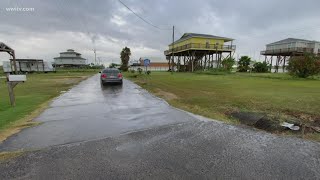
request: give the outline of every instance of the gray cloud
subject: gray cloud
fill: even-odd
[[[3,0],[1,4],[0,15],[1,22],[0,27],[0,41],[7,43],[16,49],[18,57],[26,57],[43,58],[51,61],[59,52],[69,48],[73,48],[80,52],[87,58],[92,60],[93,56],[92,48],[97,48],[98,56],[114,59],[118,59],[121,48],[127,46],[132,48],[134,58],[141,56],[163,56],[163,52],[171,41],[171,30],[159,30],[145,23],[131,13],[116,0],[101,0],[97,1],[83,0],[60,0],[52,1],[30,0]],[[157,1],[147,0],[122,0],[131,8],[149,21],[162,28],[171,28],[174,24],[176,28],[176,38],[180,37],[183,33],[188,32],[206,33],[234,38],[237,46],[237,54],[254,56],[255,59],[259,58],[259,51],[263,49],[265,44],[284,38],[293,37],[320,40],[320,10],[320,1],[314,0],[297,1],[287,0],[265,0],[261,1],[249,0],[241,0],[237,1],[229,0],[220,1],[214,0],[161,0]],[[28,7],[35,8],[34,12],[7,12],[6,7]],[[0,60],[5,60],[8,56],[0,55]]]

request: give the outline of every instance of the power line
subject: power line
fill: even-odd
[[[136,13],[131,9],[124,3],[120,0],[118,0],[119,2],[129,10],[135,15],[143,21],[148,24],[154,27],[155,28],[162,30],[171,30],[171,28],[169,29],[170,28],[167,29],[161,28],[155,25],[149,21],[145,19]]]

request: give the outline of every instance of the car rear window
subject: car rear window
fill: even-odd
[[[114,69],[110,70],[103,70],[103,73],[110,74],[115,74],[119,73],[119,70],[115,70]]]

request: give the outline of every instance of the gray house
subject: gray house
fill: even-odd
[[[65,52],[61,52],[60,55],[60,57],[55,57],[54,60],[54,66],[57,67],[77,67],[86,65],[86,59],[82,58],[80,53],[75,52],[73,49],[69,49]]]
[[[288,38],[275,42],[271,43],[266,45],[266,50],[261,52],[262,55],[277,55],[286,54],[290,55],[293,53],[298,54],[306,52],[317,54],[320,54],[320,42],[316,41],[307,40],[301,39],[292,38]]]
[[[301,56],[305,54],[303,53],[312,53],[318,55],[320,55],[320,42],[302,39],[291,38],[287,38],[276,42],[271,43],[266,45],[266,50],[262,51],[261,50],[261,55],[265,55],[265,62],[266,62],[270,64],[270,71],[273,67],[275,70],[275,72],[278,72],[279,67],[283,66],[282,67],[282,71],[284,72],[290,58],[294,56]],[[275,63],[274,65],[273,61],[275,57]]]

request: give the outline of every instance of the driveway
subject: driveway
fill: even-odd
[[[96,75],[81,83],[54,100],[48,109],[34,120],[44,123],[38,126],[26,129],[10,138],[0,145],[0,151],[27,150],[23,155],[0,163],[0,179],[99,179],[223,179],[228,178],[251,179],[316,179],[320,177],[320,144],[296,138],[282,137],[244,127],[230,125],[191,114],[171,107],[164,101],[153,96],[130,81],[125,80],[123,86],[114,86],[100,87],[99,76]]]

